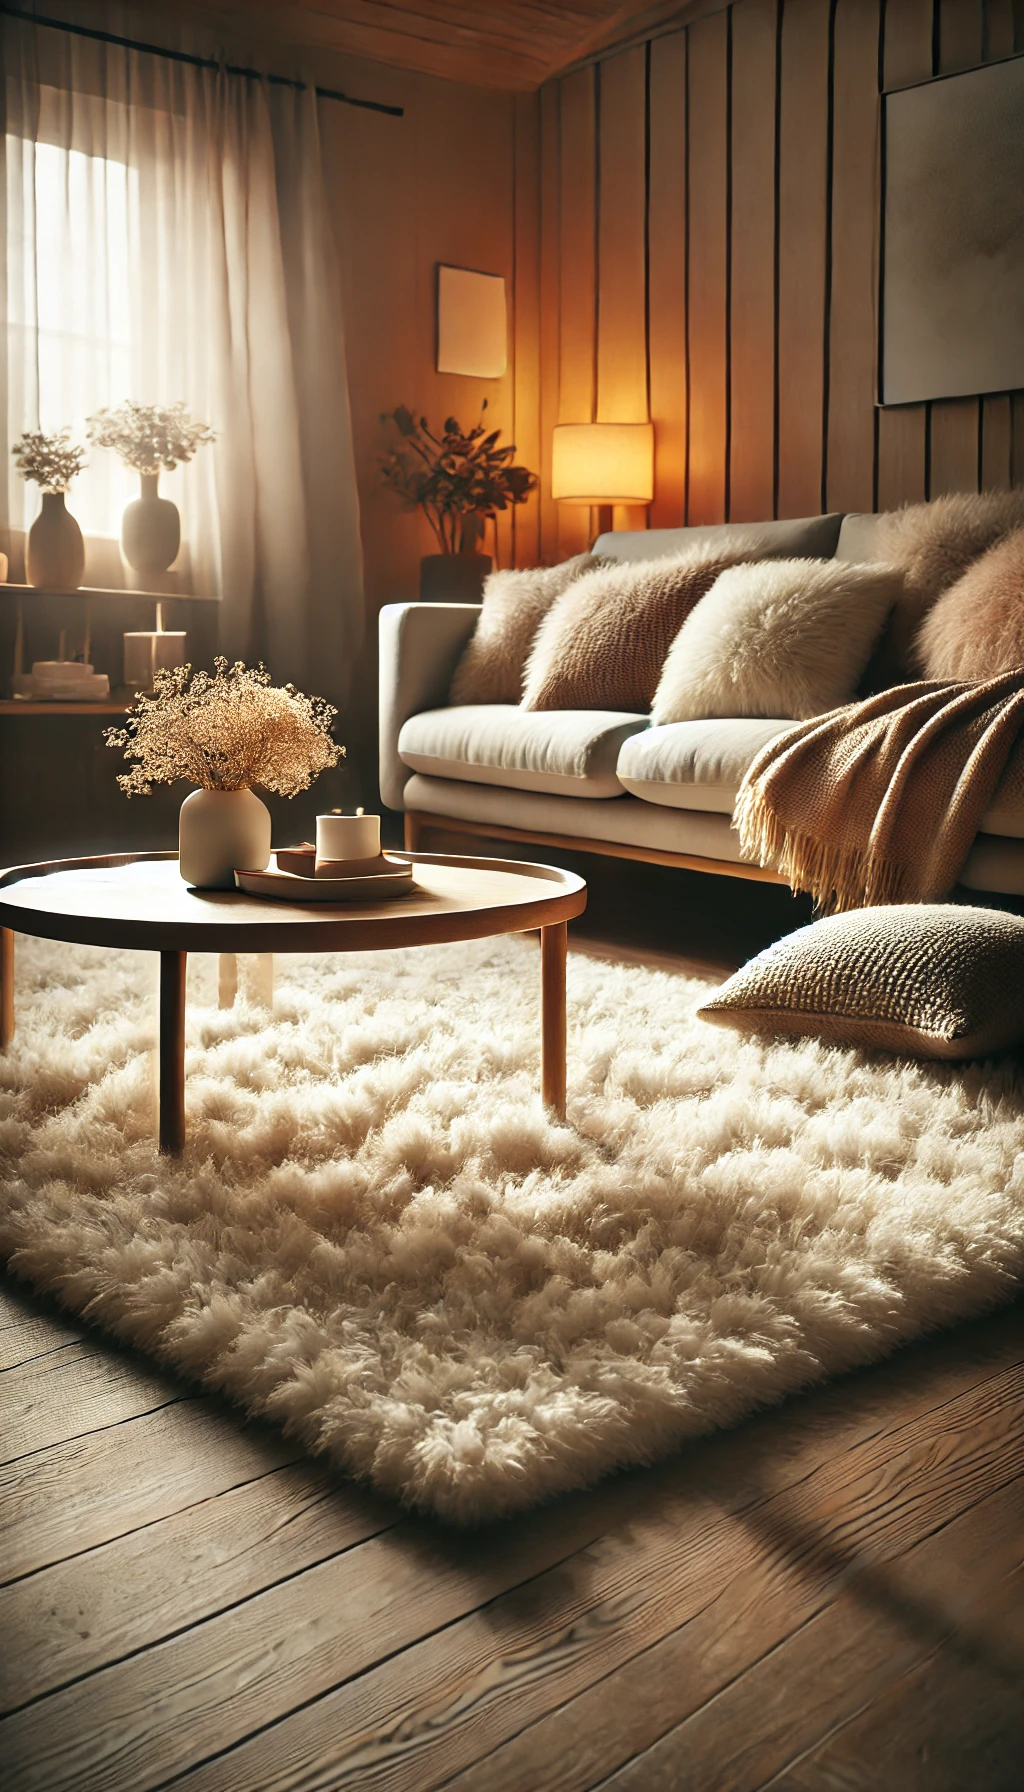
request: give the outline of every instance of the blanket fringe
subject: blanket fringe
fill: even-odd
[[[830,845],[811,833],[789,830],[766,799],[763,789],[756,782],[743,785],[738,794],[733,817],[744,858],[777,871],[796,890],[809,893],[823,914],[841,913],[867,906],[887,906],[915,900],[904,866],[861,850]]]

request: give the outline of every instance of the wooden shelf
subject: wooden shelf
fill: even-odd
[[[75,716],[124,717],[134,698],[115,691],[108,698],[101,701],[67,701],[35,699],[0,699],[0,717]]]
[[[131,599],[154,603],[187,602],[217,603],[219,599],[212,595],[171,590],[153,591],[119,588],[80,587],[71,591],[61,591],[10,582],[0,582],[0,595],[5,593],[22,597],[38,598],[59,597],[79,597],[89,599]]]

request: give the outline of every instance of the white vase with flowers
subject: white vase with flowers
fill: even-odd
[[[331,737],[336,710],[322,698],[308,697],[291,686],[274,687],[265,668],[217,658],[213,674],[186,666],[158,671],[153,695],[140,695],[122,728],[107,729],[105,740],[135,763],[117,780],[127,795],[151,795],[153,786],[185,779],[199,787],[183,802],[179,819],[179,868],[186,882],[200,888],[234,888],[234,870],[264,870],[271,854],[271,816],[253,786],[291,797],[308,788],[320,772],[336,765],[345,752]]]

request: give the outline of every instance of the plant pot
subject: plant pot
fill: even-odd
[[[43,492],[42,497],[42,510],[29,529],[26,552],[27,581],[35,588],[62,591],[76,590],[80,587],[84,573],[85,559],[84,541],[78,523],[66,509],[64,492]]]
[[[140,574],[152,574],[167,571],[177,556],[180,545],[180,519],[177,505],[158,495],[159,472],[152,474],[140,474],[141,496],[126,507],[122,517],[121,545],[123,556],[128,565]]]
[[[182,804],[179,819],[179,868],[182,878],[193,887],[208,889],[234,889],[234,869],[264,870],[269,863],[271,851],[271,817],[266,805],[250,790],[226,791],[199,789],[190,794]]]
[[[491,556],[480,554],[437,554],[423,557],[420,564],[420,600],[426,602],[454,602],[478,604],[481,600],[484,583],[492,568]]]

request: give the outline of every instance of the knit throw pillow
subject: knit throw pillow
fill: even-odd
[[[529,710],[606,709],[640,713],[649,711],[668,649],[686,617],[726,567],[747,556],[740,549],[724,552],[720,544],[700,543],[680,554],[607,566],[576,581],[555,604],[538,631],[526,670],[522,705]]]
[[[871,689],[878,689],[919,676],[914,640],[926,615],[941,594],[955,584],[978,558],[1009,533],[1024,526],[1024,491],[1008,492],[954,493],[883,515],[879,520],[880,557],[904,571],[904,590],[885,631],[868,678]]]
[[[823,919],[782,939],[746,964],[698,1011],[702,1019],[745,1032],[805,1036],[847,1045],[888,1050],[923,1058],[956,1059],[983,1056],[1024,1040],[1024,1009],[1019,998],[1024,982],[1024,919],[997,911],[948,905],[908,905],[865,909]]]
[[[860,566],[840,561],[791,559],[736,566],[724,572],[688,618],[671,646],[654,700],[653,721],[658,724],[708,717],[782,717],[800,719],[822,714],[851,699],[886,619],[902,588],[901,574],[882,563]]]
[[[455,668],[449,698],[451,705],[518,704],[521,698],[524,667],[539,625],[554,603],[575,579],[606,562],[585,552],[554,567],[492,572],[485,582],[480,616],[475,631]]]
[[[1024,666],[1024,527],[1007,536],[980,558],[941,596],[928,613],[914,643],[914,656],[923,677],[928,680],[979,681]]]

